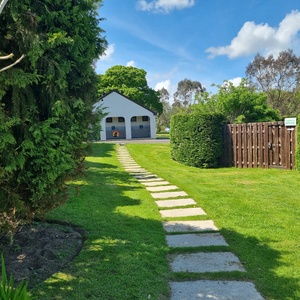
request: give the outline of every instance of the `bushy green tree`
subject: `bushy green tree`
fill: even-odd
[[[111,91],[116,90],[120,92],[124,95],[133,100],[148,108],[149,109],[161,114],[163,110],[163,106],[159,99],[159,95],[156,91],[149,87],[146,78],[146,74],[147,74],[145,70],[130,66],[125,66],[117,65],[108,69],[103,75],[99,75],[100,82],[98,88],[99,93],[104,95]]]
[[[201,95],[201,98],[198,98],[198,104],[193,107],[194,111],[207,112],[213,112],[222,113],[226,118],[228,123],[245,123],[252,122],[273,121],[280,120],[279,111],[271,108],[267,103],[267,95],[262,92],[257,92],[254,88],[250,88],[247,82],[244,78],[238,86],[236,86],[231,82],[225,81],[223,85],[216,86],[220,89],[217,94],[211,95],[207,93]]]
[[[92,106],[97,100],[97,86],[98,78],[92,65],[105,50],[106,43],[99,25],[100,20],[97,12],[101,1],[79,0],[51,0],[43,1],[23,0],[9,0],[0,17],[0,50],[2,55],[13,53],[17,57],[26,56],[20,63],[0,74],[0,219],[3,231],[6,224],[10,228],[20,220],[28,220],[37,215],[41,216],[47,211],[61,204],[67,197],[65,181],[81,169],[87,147],[83,142],[88,139],[90,125],[97,116],[92,111]]]

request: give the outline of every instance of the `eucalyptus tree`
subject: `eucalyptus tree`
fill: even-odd
[[[180,106],[179,102],[180,103],[184,106],[182,107],[187,107],[187,106],[195,103],[195,100],[198,94],[205,92],[206,89],[202,85],[199,81],[193,81],[189,79],[185,79],[178,82],[177,91],[173,94],[174,99],[174,103],[178,103],[174,106]]]
[[[267,57],[257,54],[252,62],[247,66],[246,73],[250,83],[255,86],[260,90],[266,92],[268,96],[268,103],[271,107],[280,111],[283,116],[295,115],[300,112],[300,101],[299,97],[300,89],[300,57],[297,57],[290,48],[289,50],[283,51],[279,53],[278,58],[271,55]]]
[[[157,120],[157,131],[160,131],[170,126],[171,114],[172,109],[170,104],[169,102],[170,96],[168,90],[164,88],[158,90],[161,104],[162,102],[163,107],[163,111],[159,116]]]
[[[95,117],[92,110],[93,104],[98,100],[97,87],[98,78],[92,65],[106,49],[106,41],[99,25],[102,20],[98,14],[101,1],[85,0],[49,0],[45,1],[23,0],[9,0],[0,17],[0,54],[6,56],[13,52],[17,58],[25,54],[25,58],[12,68],[0,73],[0,222],[8,226],[22,219],[31,219],[37,215],[41,215],[65,201],[67,196],[65,181],[71,176],[83,169],[83,162],[87,147],[82,143],[88,139],[90,125]],[[0,68],[6,66],[0,60]]]

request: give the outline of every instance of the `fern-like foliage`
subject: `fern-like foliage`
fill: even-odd
[[[25,57],[19,64],[0,74],[0,232],[11,233],[20,221],[25,222],[31,221],[36,216],[43,217],[46,212],[66,201],[68,192],[65,182],[80,171],[88,149],[88,141],[91,136],[91,124],[101,123],[98,116],[92,112],[93,105],[98,99],[97,88],[98,78],[92,66],[94,61],[105,51],[106,40],[101,37],[102,30],[99,26],[98,5],[101,1],[48,0],[44,1],[26,0],[22,1],[10,0],[0,16],[0,50],[3,55],[14,53],[16,57],[26,53]]]

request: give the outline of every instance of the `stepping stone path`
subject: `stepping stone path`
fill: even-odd
[[[178,188],[177,186],[171,185],[167,186],[163,185],[164,186],[147,187],[146,188],[148,191],[153,192],[168,191],[173,190],[177,190]]]
[[[217,228],[212,220],[195,220],[195,217],[206,215],[205,211],[201,208],[197,207],[197,203],[186,193],[162,178],[160,178],[137,165],[130,155],[124,143],[117,146],[117,155],[125,170],[139,181],[151,194],[160,210],[159,211],[162,217],[167,219],[162,222],[166,235],[166,239],[167,245],[171,248],[180,250],[178,254],[170,254],[168,258],[171,270],[175,272],[195,274],[196,273],[227,272],[245,272],[243,265],[233,253],[225,250],[228,245],[223,236],[219,233]],[[171,296],[170,300],[209,300],[213,299],[220,300],[265,300],[256,289],[253,283],[240,281],[226,280],[192,280],[184,282],[170,282]],[[210,247],[224,247],[223,251],[204,251],[182,252],[183,248]],[[193,220],[179,220],[177,218],[193,216]]]
[[[164,200],[156,201],[156,204],[160,207],[177,207],[182,206],[193,205],[197,203],[193,200],[194,199],[188,198],[184,199],[176,199]]]
[[[160,210],[160,213],[162,217],[178,217],[193,216],[202,215],[206,215],[206,213],[200,208],[183,208],[181,209],[164,210]]]
[[[193,232],[214,231],[218,231],[218,229],[211,220],[204,220],[202,221],[169,221],[163,222],[163,226],[165,231],[170,233],[174,233],[179,232],[177,233],[184,232]]]
[[[228,245],[223,237],[223,236],[218,233],[201,233],[199,234],[184,234],[168,235],[166,236],[167,244],[171,247],[188,247],[219,246],[228,246]]]

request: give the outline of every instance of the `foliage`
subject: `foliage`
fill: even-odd
[[[111,91],[116,90],[120,92],[127,97],[156,112],[160,114],[163,109],[162,104],[159,100],[159,94],[154,90],[148,86],[146,78],[146,74],[147,74],[145,70],[130,66],[126,67],[127,66],[116,65],[106,70],[105,74],[99,76],[99,83],[98,88],[99,94],[105,95]]]
[[[266,58],[259,54],[257,54],[252,62],[247,67],[246,74],[251,84],[255,85],[258,89],[267,93],[268,97],[268,104],[274,109],[278,109],[283,116],[294,116],[300,112],[300,99],[296,96],[300,91],[300,57],[297,57],[291,49],[280,52],[277,58],[272,55],[270,55]]]
[[[27,284],[26,282],[22,282],[16,287],[14,287],[14,281],[12,276],[11,275],[8,281],[6,270],[4,258],[2,253],[2,276],[0,284],[0,299],[3,300],[26,300],[35,299],[29,295],[27,291]]]
[[[297,119],[297,123],[296,130],[297,134],[296,141],[297,141],[296,146],[296,157],[295,155],[296,163],[296,168],[299,172],[300,170],[300,114],[299,114]]]
[[[267,94],[260,92],[256,92],[255,89],[249,87],[247,80],[243,79],[238,86],[234,86],[232,82],[225,81],[223,85],[216,86],[220,89],[217,94],[211,96],[207,93],[202,94],[202,98],[198,98],[198,104],[192,108],[196,111],[209,112],[214,111],[223,114],[226,118],[228,123],[236,123],[263,122],[279,120],[279,112],[270,108],[267,103]]]
[[[172,110],[171,107],[169,103],[169,92],[164,88],[160,89],[162,90],[158,90],[161,104],[162,102],[163,107],[163,111],[159,116],[157,120],[157,132],[160,132],[164,130],[165,128],[170,126],[170,122]]]
[[[222,154],[222,126],[224,122],[224,117],[219,114],[187,114],[189,115],[180,114],[172,117],[171,122],[171,131],[170,135],[171,143],[171,155],[174,160],[190,166],[194,166],[202,168],[210,168],[217,167]]]
[[[16,56],[27,55],[19,64],[0,74],[0,211],[8,226],[10,221],[30,220],[37,215],[43,216],[45,212],[63,203],[67,197],[65,181],[82,170],[84,158],[88,150],[88,144],[81,143],[88,140],[90,130],[90,124],[99,121],[98,115],[92,112],[92,106],[98,100],[97,91],[97,76],[92,66],[93,62],[105,51],[106,41],[101,36],[102,31],[100,27],[97,12],[99,1],[49,0],[45,2],[28,0],[22,1],[10,0],[0,17],[0,49],[5,54],[13,52]]]
[[[185,79],[178,82],[177,90],[174,94],[174,100],[175,106],[181,106],[186,107],[189,105],[193,104],[198,94],[205,92],[205,89],[199,81],[193,81],[189,79]]]

